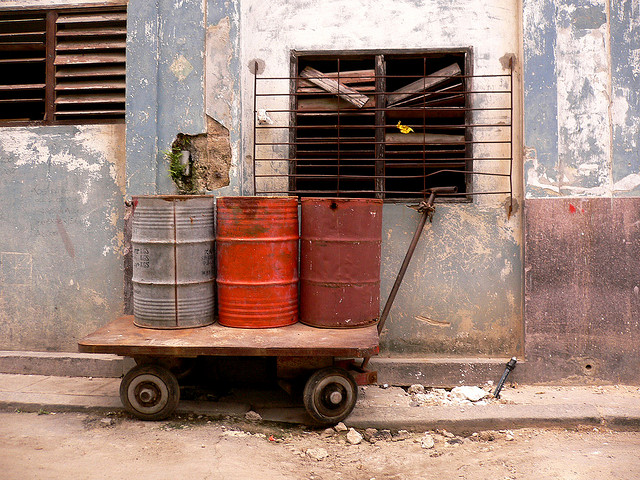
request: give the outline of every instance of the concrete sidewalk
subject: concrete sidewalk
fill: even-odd
[[[614,429],[627,429],[640,430],[640,388],[628,386],[572,387],[529,386],[505,387],[500,400],[492,399],[475,403],[467,401],[435,401],[417,402],[415,396],[398,387],[360,387],[359,403],[344,423],[350,427],[421,431],[443,429],[460,435],[483,430],[512,429],[527,427],[571,427],[579,425],[604,426]],[[123,409],[119,397],[119,378],[64,377],[38,375],[0,374],[0,410],[41,411],[119,411]],[[246,412],[252,410],[260,414],[263,420],[290,423],[305,423],[309,420],[302,406],[294,403],[283,391],[248,389],[235,391],[214,401],[181,401],[176,413],[189,413],[217,418],[232,417],[243,418]]]

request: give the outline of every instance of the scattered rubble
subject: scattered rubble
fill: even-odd
[[[246,432],[237,430],[225,430],[227,431],[223,431],[222,435],[228,437],[242,438],[243,437],[250,437],[251,433]]]
[[[423,449],[431,449],[435,447],[435,441],[433,437],[429,434],[425,434],[422,438],[420,442]]]
[[[347,436],[347,440],[351,445],[355,445],[360,444],[363,438],[361,434],[354,429],[352,428],[348,430]]]
[[[475,386],[463,386],[455,387],[450,391],[440,388],[427,388],[418,384],[413,384],[407,390],[407,394],[410,396],[411,400],[409,405],[414,407],[427,406],[437,406],[450,405],[454,406],[469,405],[485,405],[492,402],[504,402],[493,398],[491,392],[485,389]]]
[[[249,421],[261,421],[262,419],[261,415],[256,412],[251,410],[252,411],[248,411],[245,415],[245,419]]]
[[[325,438],[330,437],[331,437],[337,432],[332,428],[327,428],[322,432],[321,436]]]
[[[310,458],[317,461],[321,461],[329,456],[328,451],[323,448],[311,448],[306,450],[306,455]]]
[[[411,434],[406,430],[399,430],[392,438],[393,441],[399,441],[408,440],[411,436]]]
[[[348,431],[348,429],[344,423],[342,422],[340,422],[334,427],[335,431],[339,433]]]
[[[490,442],[495,440],[496,439],[493,431],[483,431],[481,432],[476,432],[471,435],[470,439],[474,441]]]
[[[377,441],[376,436],[378,434],[378,430],[374,428],[368,428],[364,431],[364,435],[363,435],[365,440],[371,443],[375,443]]]
[[[407,391],[410,395],[417,394],[425,394],[425,388],[423,385],[419,384],[414,384],[409,387]]]
[[[476,386],[460,386],[452,389],[451,393],[456,397],[463,400],[467,400],[473,402],[477,402],[491,395],[490,393]]]

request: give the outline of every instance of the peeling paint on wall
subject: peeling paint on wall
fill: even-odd
[[[556,53],[558,84],[558,160],[561,182],[561,192],[570,195],[583,195],[600,196],[611,191],[611,140],[609,118],[610,66],[607,46],[608,34],[604,3],[588,5],[562,4],[558,9],[558,24],[556,44]]]
[[[232,159],[232,155],[229,131],[223,126],[212,118],[207,116],[207,133],[198,135],[188,135],[180,134],[172,146],[188,151],[190,159],[190,172],[188,176],[189,191],[185,193],[200,194],[228,186],[230,182],[229,175]]]
[[[636,181],[640,170],[640,3],[636,0],[620,0],[611,3],[611,19],[610,23],[611,39],[612,87],[612,118],[613,126],[612,144],[614,192],[620,196],[640,196],[640,184]]]
[[[640,169],[640,72],[637,52],[640,48],[640,19],[637,14],[638,2],[633,0],[610,3],[603,0],[591,0],[587,3],[568,0],[524,0],[525,59],[530,63],[525,68],[525,139],[530,151],[525,161],[526,194],[528,198],[551,196],[631,196],[640,194],[636,177]],[[544,65],[554,65],[553,70]]]
[[[78,339],[121,313],[123,304],[122,249],[124,169],[124,125],[86,125],[82,126],[22,127],[4,128],[0,132],[0,196],[4,199],[0,208],[0,222],[6,230],[0,241],[0,349],[61,350],[76,351]]]

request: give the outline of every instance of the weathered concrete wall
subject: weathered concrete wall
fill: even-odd
[[[154,2],[143,0],[130,0],[128,10],[127,69],[127,195],[173,193],[176,189],[169,176],[168,161],[164,155],[179,134],[191,136],[206,134],[216,137],[210,142],[203,142],[204,150],[193,158],[204,164],[204,170],[218,172],[219,182],[202,181],[204,189],[215,187],[217,194],[238,192],[240,187],[238,161],[240,139],[239,135],[238,54],[238,23],[237,2],[216,2],[212,0],[161,0]],[[215,145],[217,141],[226,142],[230,148],[206,150],[207,146]],[[231,159],[226,154],[220,159],[220,153],[231,150]]]
[[[526,351],[530,380],[624,381],[640,383],[640,353],[631,340],[637,336],[637,241],[637,215],[640,178],[640,157],[638,147],[640,104],[640,7],[635,0],[608,1],[524,0],[524,96],[526,221],[525,296]],[[620,202],[615,197],[632,197]]]
[[[526,262],[527,266],[526,299],[526,336],[528,372],[535,381],[575,381],[635,383],[639,381],[640,361],[640,279],[640,198],[558,198],[558,199],[527,199],[526,230]]]
[[[523,347],[521,318],[521,247],[515,236],[519,234],[517,222],[507,219],[504,209],[477,205],[438,204],[432,225],[427,224],[388,319],[382,338],[383,349],[388,353],[428,356],[436,354],[445,355],[484,355],[499,356],[521,354]],[[419,214],[403,205],[385,205],[383,217],[383,254],[381,299],[386,300],[419,220]]]
[[[122,257],[124,242],[123,230],[124,162],[124,125],[98,126],[16,127],[0,129],[0,224],[4,227],[0,239],[0,349],[15,350],[56,350],[77,351],[77,340],[122,313],[123,291]]]
[[[524,51],[525,141],[526,158],[524,167],[527,199],[560,196],[638,196],[640,159],[638,142],[640,106],[638,87],[640,83],[640,13],[638,3],[632,0],[615,2],[611,8],[606,0],[579,1],[524,0]]]
[[[522,303],[521,212],[518,208],[518,193],[521,189],[520,176],[514,176],[516,196],[516,212],[507,219],[504,196],[480,197],[469,203],[439,205],[432,226],[427,226],[390,316],[382,341],[384,354],[397,356],[462,355],[512,355],[522,351]],[[290,50],[338,51],[383,49],[473,48],[473,67],[476,74],[504,73],[502,60],[514,53],[517,69],[520,45],[520,8],[517,2],[499,0],[486,4],[469,0],[457,2],[443,1],[427,2],[403,0],[390,2],[336,0],[331,2],[245,0],[241,2],[243,122],[245,170],[251,170],[253,73],[249,69],[255,59],[264,64],[264,77],[289,77]],[[403,205],[386,204],[383,213],[382,301],[386,299],[418,221],[417,213]],[[492,190],[504,186],[494,181],[476,179],[473,187]],[[517,147],[514,172],[521,171]],[[521,115],[516,95],[515,118]],[[515,145],[519,142],[519,129],[515,127]]]

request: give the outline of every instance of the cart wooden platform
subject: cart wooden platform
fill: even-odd
[[[166,330],[141,328],[134,325],[132,316],[122,316],[79,341],[79,351],[86,353],[109,353],[134,358],[138,365],[125,374],[120,387],[120,396],[125,408],[139,418],[149,420],[163,419],[170,415],[178,405],[180,393],[176,370],[179,364],[176,360],[206,356],[260,356],[277,358],[278,378],[282,380],[306,377],[303,395],[304,406],[317,423],[330,424],[339,422],[351,412],[357,400],[357,385],[376,383],[376,373],[359,368],[352,359],[370,357],[379,353],[379,336],[375,325],[353,329],[328,329],[311,327],[299,323],[284,327],[261,329],[243,329],[226,327],[216,324],[195,328]]]

